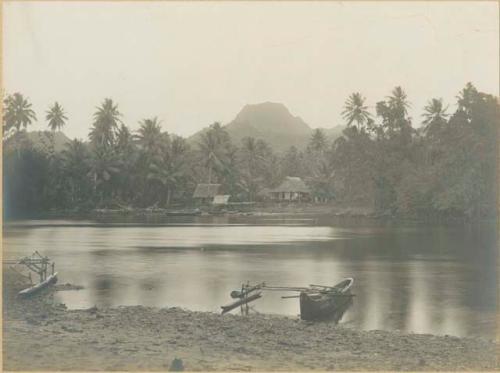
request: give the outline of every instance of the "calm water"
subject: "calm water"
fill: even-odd
[[[61,283],[70,283],[84,285],[86,290],[59,292],[60,300],[70,308],[80,308],[123,305],[178,306],[194,310],[219,312],[220,306],[231,301],[229,293],[246,281],[280,285],[334,284],[344,277],[354,277],[355,302],[341,322],[363,329],[396,329],[423,333],[446,334],[462,336],[475,335],[491,338],[495,337],[497,251],[495,224],[488,224],[474,227],[384,223],[365,220],[344,220],[322,217],[208,217],[180,218],[144,223],[61,220],[16,221],[4,225],[4,257],[16,257],[30,254],[35,249],[55,260]],[[254,304],[258,312],[297,315],[299,311],[298,299],[281,299],[281,294],[270,292]]]

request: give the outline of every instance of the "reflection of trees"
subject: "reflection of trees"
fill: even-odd
[[[433,312],[432,308],[435,304],[431,298],[429,286],[432,286],[428,279],[435,276],[430,276],[427,270],[428,266],[421,262],[418,261],[406,266],[409,270],[408,275],[410,282],[410,286],[408,290],[409,295],[409,306],[405,313],[405,325],[404,330],[418,333],[427,332],[436,328],[431,322],[431,317]]]
[[[353,309],[355,313],[354,321],[364,329],[372,330],[375,329],[383,329],[389,327],[387,318],[388,314],[387,310],[388,300],[391,295],[387,286],[387,273],[380,264],[372,261],[362,261],[360,264],[359,272],[363,274],[362,279],[358,279],[358,285],[355,290],[356,297]]]
[[[105,274],[101,274],[96,276],[92,279],[90,292],[93,303],[97,304],[101,306],[109,307],[114,305],[116,293],[116,282],[113,276]]]
[[[431,299],[430,301],[433,306],[433,311],[440,316],[439,321],[432,325],[436,333],[444,334],[465,335],[464,325],[465,327],[471,320],[464,320],[464,314],[461,314],[461,304],[465,295],[463,286],[464,282],[464,275],[466,275],[460,265],[453,263],[445,262],[441,271],[439,267],[436,270],[441,273],[440,280],[437,287],[438,287],[442,296],[438,299]],[[432,294],[436,294],[436,289],[433,288]]]

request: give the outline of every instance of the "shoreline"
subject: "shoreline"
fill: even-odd
[[[14,288],[4,288],[4,370],[168,370],[174,358],[182,359],[186,371],[341,370],[493,370],[500,368],[497,359],[498,346],[496,342],[474,337],[463,338],[425,334],[410,334],[394,331],[363,331],[326,322],[308,322],[286,316],[258,314],[245,317],[232,314],[220,315],[215,313],[190,311],[174,307],[168,308],[133,306],[79,310],[67,310],[64,305],[55,303],[53,297],[55,289],[48,290],[29,299],[20,299],[14,296]],[[10,275],[4,271],[4,280]]]
[[[108,208],[85,210],[58,210],[5,217],[5,222],[20,220],[69,219],[100,219],[104,220],[109,219],[155,220],[173,218],[200,217],[250,217],[296,215],[311,215],[342,219],[364,219],[383,222],[399,221],[404,222],[425,223],[460,224],[478,224],[497,221],[497,217],[483,217],[476,219],[465,217],[455,216],[441,217],[435,216],[426,218],[411,216],[396,215],[388,212],[377,212],[371,208],[355,206],[345,206],[331,203],[327,204],[303,203],[277,204],[257,203],[255,204],[235,204],[222,207],[206,206],[189,206],[185,205],[169,208],[118,208],[114,209]]]

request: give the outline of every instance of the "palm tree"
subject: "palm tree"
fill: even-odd
[[[386,101],[381,101],[376,104],[376,114],[382,118],[382,125],[374,130],[380,135],[387,135],[391,138],[394,137],[404,139],[404,142],[410,141],[413,131],[411,124],[411,119],[407,116],[410,105],[407,99],[407,95],[402,88],[398,86],[393,89],[390,96],[388,96]]]
[[[88,160],[88,152],[86,146],[81,140],[75,139],[65,145],[65,149],[61,153],[63,161],[64,166],[68,169],[74,170],[76,174],[80,174],[82,170],[78,169]]]
[[[168,154],[163,154],[165,155],[155,157],[155,160],[150,164],[149,171],[147,178],[150,180],[158,181],[166,190],[166,197],[165,201],[166,206],[169,206],[173,189],[174,189],[180,177],[183,176],[184,171],[183,171],[181,163],[172,162]]]
[[[156,155],[149,167],[149,172],[147,176],[148,180],[154,180],[160,183],[166,190],[166,196],[165,200],[166,206],[170,206],[171,197],[174,190],[185,176],[186,172],[185,165],[185,154],[187,150],[187,144],[185,140],[177,136],[174,136],[168,147],[163,149],[162,154]]]
[[[65,149],[61,152],[62,158],[62,167],[69,184],[71,202],[73,203],[82,196],[85,184],[87,184],[86,176],[89,171],[89,156],[87,148],[83,142],[77,139],[75,139],[65,145]]]
[[[93,189],[95,194],[97,193],[100,186],[100,202],[103,202],[106,186],[109,186],[113,174],[118,174],[119,170],[118,161],[113,151],[106,147],[94,147],[90,160],[90,169],[87,175],[92,181]]]
[[[121,123],[120,118],[122,114],[118,110],[117,105],[113,103],[112,99],[106,98],[94,114],[94,122],[89,135],[90,140],[93,145],[107,147],[114,145],[115,133],[118,128],[118,124]]]
[[[121,201],[126,202],[132,198],[132,191],[134,187],[134,182],[141,179],[141,177],[137,177],[134,167],[137,163],[138,155],[137,149],[134,143],[134,137],[126,125],[122,123],[116,134],[116,144],[115,148],[116,154],[120,167],[120,171],[117,176],[117,183]]]
[[[213,131],[216,137],[218,142],[223,146],[227,146],[227,145],[230,141],[230,137],[226,130],[220,123],[221,122],[214,122],[210,127],[211,131]]]
[[[180,136],[176,136],[174,135],[171,140],[170,147],[171,153],[173,157],[180,158],[185,155],[185,153],[189,150],[189,146],[186,140]]]
[[[242,139],[241,156],[241,170],[240,185],[248,194],[249,200],[253,201],[259,189],[260,184],[263,180],[263,171],[265,170],[266,158],[268,151],[268,145],[261,140],[257,140],[252,137],[246,137]]]
[[[350,126],[355,121],[360,129],[367,123],[371,116],[367,109],[368,108],[365,104],[365,98],[359,93],[352,93],[345,102],[344,109],[342,112],[343,119],[347,121],[347,126]]]
[[[449,115],[446,113],[447,107],[443,107],[443,100],[434,98],[428,102],[427,106],[424,107],[424,114],[422,115],[424,118],[423,124],[425,125],[424,129],[425,133],[431,136],[437,131],[439,131],[446,122],[446,120]]]
[[[322,152],[326,150],[327,146],[327,139],[325,134],[323,130],[319,129],[315,129],[312,134],[309,143],[308,149],[309,149],[315,152]]]
[[[223,171],[227,156],[227,152],[230,146],[230,139],[228,134],[224,128],[218,122],[214,122],[206,132],[201,135],[201,139],[198,144],[200,152],[203,158],[203,162],[208,172],[208,183],[210,184],[212,180],[212,173],[218,171]]]
[[[116,147],[119,153],[130,149],[133,147],[133,137],[130,131],[127,126],[122,123],[120,128],[118,130],[116,136]]]
[[[212,173],[214,169],[218,167],[222,168],[223,163],[222,158],[222,154],[220,154],[220,149],[214,133],[209,130],[201,135],[201,139],[199,143],[199,147],[200,151],[204,157],[204,164],[208,171],[208,183],[210,184],[212,181]]]
[[[32,105],[21,93],[14,93],[13,95],[9,95],[4,99],[3,128],[5,133],[15,128],[18,133],[22,128],[26,129],[32,122],[37,120],[35,113],[32,109]]]
[[[55,102],[53,106],[46,111],[46,119],[48,122],[48,126],[52,132],[58,131],[65,125],[67,118],[62,107],[60,106],[58,102]]]
[[[403,89],[399,86],[396,86],[391,93],[391,96],[388,96],[388,103],[390,108],[394,111],[397,116],[403,117],[408,114],[408,109],[410,105],[407,99],[407,96]]]
[[[280,164],[281,162],[280,171],[281,175],[280,176],[281,179],[287,176],[302,176],[303,172],[302,172],[305,167],[304,164],[304,157],[301,151],[294,146],[291,146],[285,153],[282,158]]]
[[[46,111],[46,119],[48,122],[48,127],[50,128],[51,132],[49,136],[50,138],[50,150],[49,152],[52,157],[55,152],[55,137],[54,135],[55,131],[60,130],[64,126],[67,119],[64,112],[63,108],[60,106],[58,102],[55,102],[53,106]]]
[[[332,163],[322,159],[317,167],[313,169],[312,175],[308,179],[311,186],[314,192],[315,197],[316,197],[323,201],[327,201],[335,197],[334,189],[335,177],[335,173],[334,168]]]
[[[151,188],[153,185],[148,177],[152,163],[162,156],[164,152],[168,150],[170,140],[168,133],[162,133],[159,119],[155,117],[149,119],[145,119],[139,122],[140,127],[134,137],[139,150],[139,160],[138,165],[140,177],[137,180],[140,185],[143,192],[140,198],[144,204],[144,202],[150,203],[155,197],[155,192]]]
[[[465,88],[461,91],[457,97],[457,101],[458,103],[459,109],[464,111],[468,114],[470,114],[470,108],[478,94],[478,92],[474,85],[472,83],[468,82]]]
[[[163,145],[161,141],[165,139],[162,135],[160,121],[156,117],[149,119],[145,119],[140,122],[140,127],[137,132],[136,139],[138,144],[143,152],[149,160],[159,154]]]

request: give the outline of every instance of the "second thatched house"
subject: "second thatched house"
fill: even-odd
[[[198,184],[193,194],[193,198],[197,203],[204,204],[212,203],[214,201],[214,197],[219,194],[219,190],[222,184]]]
[[[303,181],[300,177],[286,177],[284,181],[276,188],[269,191],[272,200],[277,201],[309,201],[311,198],[311,192],[309,188]]]

